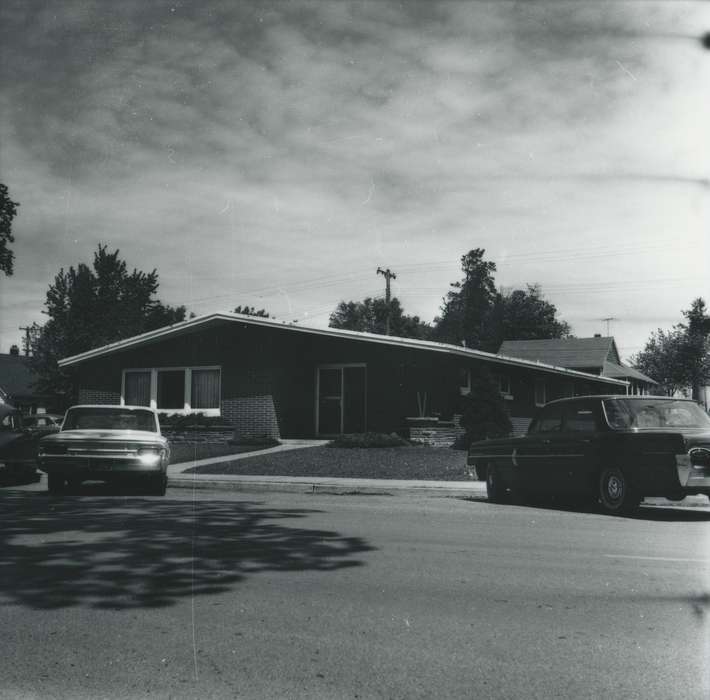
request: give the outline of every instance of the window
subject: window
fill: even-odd
[[[590,406],[584,405],[572,405],[566,407],[565,427],[567,431],[577,432],[594,433],[597,429],[597,422],[594,412]]]
[[[157,409],[172,409],[181,410],[185,408],[185,370],[162,370],[157,372]]]
[[[499,390],[501,394],[504,398],[512,399],[514,397],[512,395],[510,377],[507,375],[498,375],[497,377]]]
[[[530,432],[541,433],[560,432],[562,423],[562,410],[560,406],[553,405],[543,410],[535,422],[534,426],[531,426]]]
[[[162,411],[184,413],[199,412],[214,416],[220,414],[221,384],[221,371],[219,367],[172,367],[170,368],[132,369],[123,371],[123,386],[121,402],[124,405],[148,406]]]
[[[471,375],[470,370],[464,368],[460,368],[459,373],[459,387],[460,395],[466,395],[470,394],[471,390]]]
[[[545,380],[541,378],[537,378],[535,381],[534,389],[535,403],[537,407],[543,405],[547,402],[546,391],[546,385]]]
[[[150,406],[150,397],[151,371],[129,372],[125,372],[125,387],[124,396],[126,405],[145,406]]]

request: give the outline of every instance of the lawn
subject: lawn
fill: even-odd
[[[185,473],[273,476],[290,476],[397,479],[461,481],[471,479],[465,452],[446,448],[414,447],[372,448],[345,448],[311,447],[263,455],[258,454],[235,461],[190,468]]]
[[[193,443],[172,443],[170,447],[171,451],[170,463],[175,464],[184,462],[247,452],[258,451],[266,448],[262,445],[231,445],[226,442],[220,443],[197,442]]]

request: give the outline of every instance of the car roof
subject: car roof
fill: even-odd
[[[156,414],[156,410],[146,406],[122,405],[100,404],[80,404],[72,406],[67,410],[80,409],[95,409],[114,410],[118,409],[127,410],[137,410],[148,411]]]

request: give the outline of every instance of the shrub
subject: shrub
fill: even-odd
[[[167,428],[178,431],[190,428],[211,428],[232,427],[230,423],[220,416],[206,416],[202,413],[192,413],[187,415],[177,414],[161,415],[160,420],[161,427]]]
[[[476,373],[472,372],[470,393],[462,398],[462,413],[461,424],[465,429],[464,444],[466,448],[473,442],[489,438],[504,437],[509,435],[512,431],[512,424],[505,408],[504,400],[501,396],[498,386],[492,375],[487,370],[483,369]]]
[[[357,448],[373,448],[409,446],[409,442],[395,433],[389,434],[370,432],[365,433],[347,434],[339,436],[326,445],[332,447]]]

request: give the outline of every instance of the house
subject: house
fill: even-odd
[[[627,381],[630,394],[652,394],[658,385],[656,381],[633,368],[622,364],[614,338],[596,335],[590,338],[574,338],[531,340],[513,340],[505,341],[501,344],[498,354],[502,356],[513,357],[552,364],[584,372]]]
[[[53,403],[51,396],[38,393],[33,386],[36,378],[30,368],[26,357],[21,356],[17,345],[13,345],[9,354],[0,353],[0,401],[11,404],[26,414],[45,412],[52,407]]]
[[[594,393],[626,393],[627,382],[616,378],[595,375],[518,358],[510,358],[447,344],[329,328],[316,328],[259,317],[215,312],[62,359],[58,365],[75,372],[79,402],[152,406],[163,413],[199,413],[221,417],[234,426],[237,436],[299,438],[371,431],[385,432],[402,431],[407,417],[436,414],[444,419],[458,412],[461,397],[470,387],[471,372],[486,366],[497,378],[511,416],[526,426],[536,407],[555,397]]]

